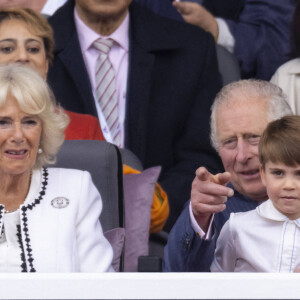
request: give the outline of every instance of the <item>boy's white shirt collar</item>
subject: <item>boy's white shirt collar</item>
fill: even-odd
[[[275,221],[285,221],[289,220],[289,218],[277,210],[274,206],[271,200],[270,199],[264,202],[256,208],[257,213],[262,217],[265,218]],[[293,220],[290,221],[293,222],[299,227],[300,227],[300,218]]]

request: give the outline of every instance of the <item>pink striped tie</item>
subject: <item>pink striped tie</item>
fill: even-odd
[[[92,44],[100,53],[97,59],[96,66],[96,94],[97,100],[100,106],[107,123],[107,125],[112,136],[113,143],[120,147],[121,143],[121,139],[118,118],[118,102],[116,88],[115,76],[113,68],[111,62],[109,61],[108,54],[110,50],[113,45],[114,41],[110,39],[98,39]]]

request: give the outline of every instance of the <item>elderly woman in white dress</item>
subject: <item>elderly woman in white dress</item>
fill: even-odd
[[[103,235],[99,219],[102,207],[101,196],[94,185],[88,172],[75,170],[44,167],[55,161],[55,156],[64,139],[64,130],[68,123],[68,118],[62,110],[53,102],[50,91],[45,81],[34,71],[27,67],[15,64],[0,66],[0,202],[0,272],[103,272],[112,270],[111,264],[113,253],[111,246]]]

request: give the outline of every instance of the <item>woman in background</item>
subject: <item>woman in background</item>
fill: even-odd
[[[46,79],[49,65],[52,61],[54,44],[53,31],[46,18],[30,9],[14,8],[2,8],[0,11],[0,64],[7,63],[16,62],[27,65],[39,72],[42,77]],[[80,139],[103,140],[103,136],[98,119],[93,116],[66,111],[70,119],[70,123],[66,130],[66,139]]]

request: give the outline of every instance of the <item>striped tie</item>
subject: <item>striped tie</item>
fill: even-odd
[[[114,41],[110,39],[98,39],[92,44],[100,53],[97,59],[96,66],[96,94],[97,100],[100,106],[113,140],[113,143],[120,147],[121,143],[121,139],[118,118],[118,102],[116,88],[115,76],[113,68],[111,62],[109,61],[108,54],[110,50],[113,45]]]

